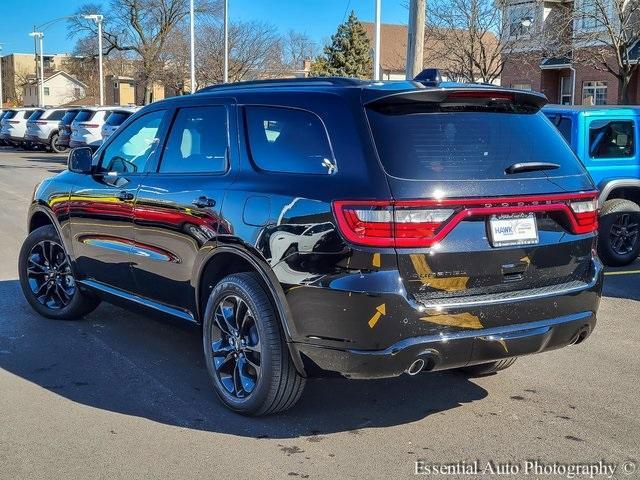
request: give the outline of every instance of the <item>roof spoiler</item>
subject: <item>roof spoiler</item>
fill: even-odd
[[[502,88],[500,87],[470,84],[466,86],[431,88],[419,88],[415,90],[394,93],[373,99],[365,104],[368,106],[382,108],[386,106],[399,106],[404,105],[408,107],[421,103],[438,104],[453,107],[466,105],[480,107],[489,107],[502,104],[509,103],[530,111],[538,111],[549,102],[545,95],[537,92]]]

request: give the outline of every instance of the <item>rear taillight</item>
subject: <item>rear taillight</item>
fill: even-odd
[[[492,215],[543,213],[561,216],[569,230],[576,235],[594,232],[598,227],[598,203],[596,191],[588,193],[491,198],[398,201],[336,201],[332,204],[340,231],[349,243],[368,246],[412,248],[423,247],[431,247],[443,239],[459,223],[470,218],[486,218]]]
[[[570,202],[570,206],[576,223],[573,229],[575,233],[587,233],[595,231],[598,229],[598,198],[592,198],[587,200],[575,200]]]
[[[78,127],[90,129],[91,128],[99,128],[99,125],[97,124],[82,123],[78,124]]]
[[[38,125],[46,125],[49,123],[46,121],[35,121],[34,123]]]
[[[18,124],[21,122],[18,120],[8,120],[7,123],[12,124]]]

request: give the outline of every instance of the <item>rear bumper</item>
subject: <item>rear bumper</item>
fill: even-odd
[[[28,134],[26,135],[25,136],[25,140],[37,144],[44,145],[48,145],[49,143],[49,138],[42,138],[38,136],[34,135]]]
[[[306,374],[312,376],[328,372],[351,378],[382,378],[402,375],[417,358],[425,361],[425,370],[443,370],[547,351],[581,342],[594,330],[602,290],[603,272],[600,260],[594,259],[591,281],[555,292],[551,289],[534,293],[527,291],[518,296],[488,297],[486,301],[472,301],[455,306],[446,304],[437,306],[437,312],[411,302],[398,300],[399,295],[381,294],[371,302],[361,297],[360,302],[369,304],[354,314],[353,301],[359,301],[349,295],[349,301],[339,302],[335,294],[326,300],[324,312],[334,305],[352,315],[340,317],[337,309],[324,315],[323,322],[333,325],[333,336],[308,335],[290,344],[291,350],[298,356]],[[386,311],[373,328],[366,320],[375,310],[375,305],[384,303]],[[310,321],[319,324],[319,319],[309,318],[309,310],[305,311],[308,316],[295,325],[296,334],[305,331],[305,324]],[[318,301],[310,298],[311,305],[319,305]]]

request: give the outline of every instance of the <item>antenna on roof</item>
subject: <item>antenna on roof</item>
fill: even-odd
[[[436,86],[442,82],[442,78],[440,70],[436,68],[427,68],[418,74],[414,79],[414,80],[423,84],[426,86]]]

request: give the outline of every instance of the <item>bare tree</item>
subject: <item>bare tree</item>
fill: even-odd
[[[427,31],[425,45],[425,63],[432,61],[438,64],[444,64],[444,70],[448,77],[459,81],[492,83],[499,79],[504,68],[506,56],[516,49],[517,45],[529,26],[525,16],[514,23],[511,19],[504,18],[504,10],[493,0],[435,0],[429,3]]]
[[[295,70],[303,68],[305,61],[314,59],[319,53],[319,47],[317,43],[306,34],[298,32],[290,29],[283,38],[284,58],[284,63],[288,65],[290,69]]]
[[[640,2],[636,0],[576,0],[573,15],[569,16],[565,28],[573,32],[573,53],[574,61],[590,65],[599,70],[608,72],[618,80],[618,102],[625,104],[629,103],[629,87],[632,76],[638,69],[637,58],[631,58],[632,49],[640,42]]]
[[[179,25],[189,17],[189,0],[111,0],[105,12],[105,6],[100,4],[86,4],[79,8],[75,16],[70,19],[69,28],[70,36],[96,36],[96,27],[93,21],[83,19],[81,15],[91,13],[102,13],[105,17],[103,32],[106,55],[113,51],[128,52],[138,57],[140,61],[140,69],[145,88],[145,103],[150,102],[153,83],[161,77],[163,69],[162,55],[171,36]],[[219,0],[197,0],[197,12],[212,15],[219,11]]]

